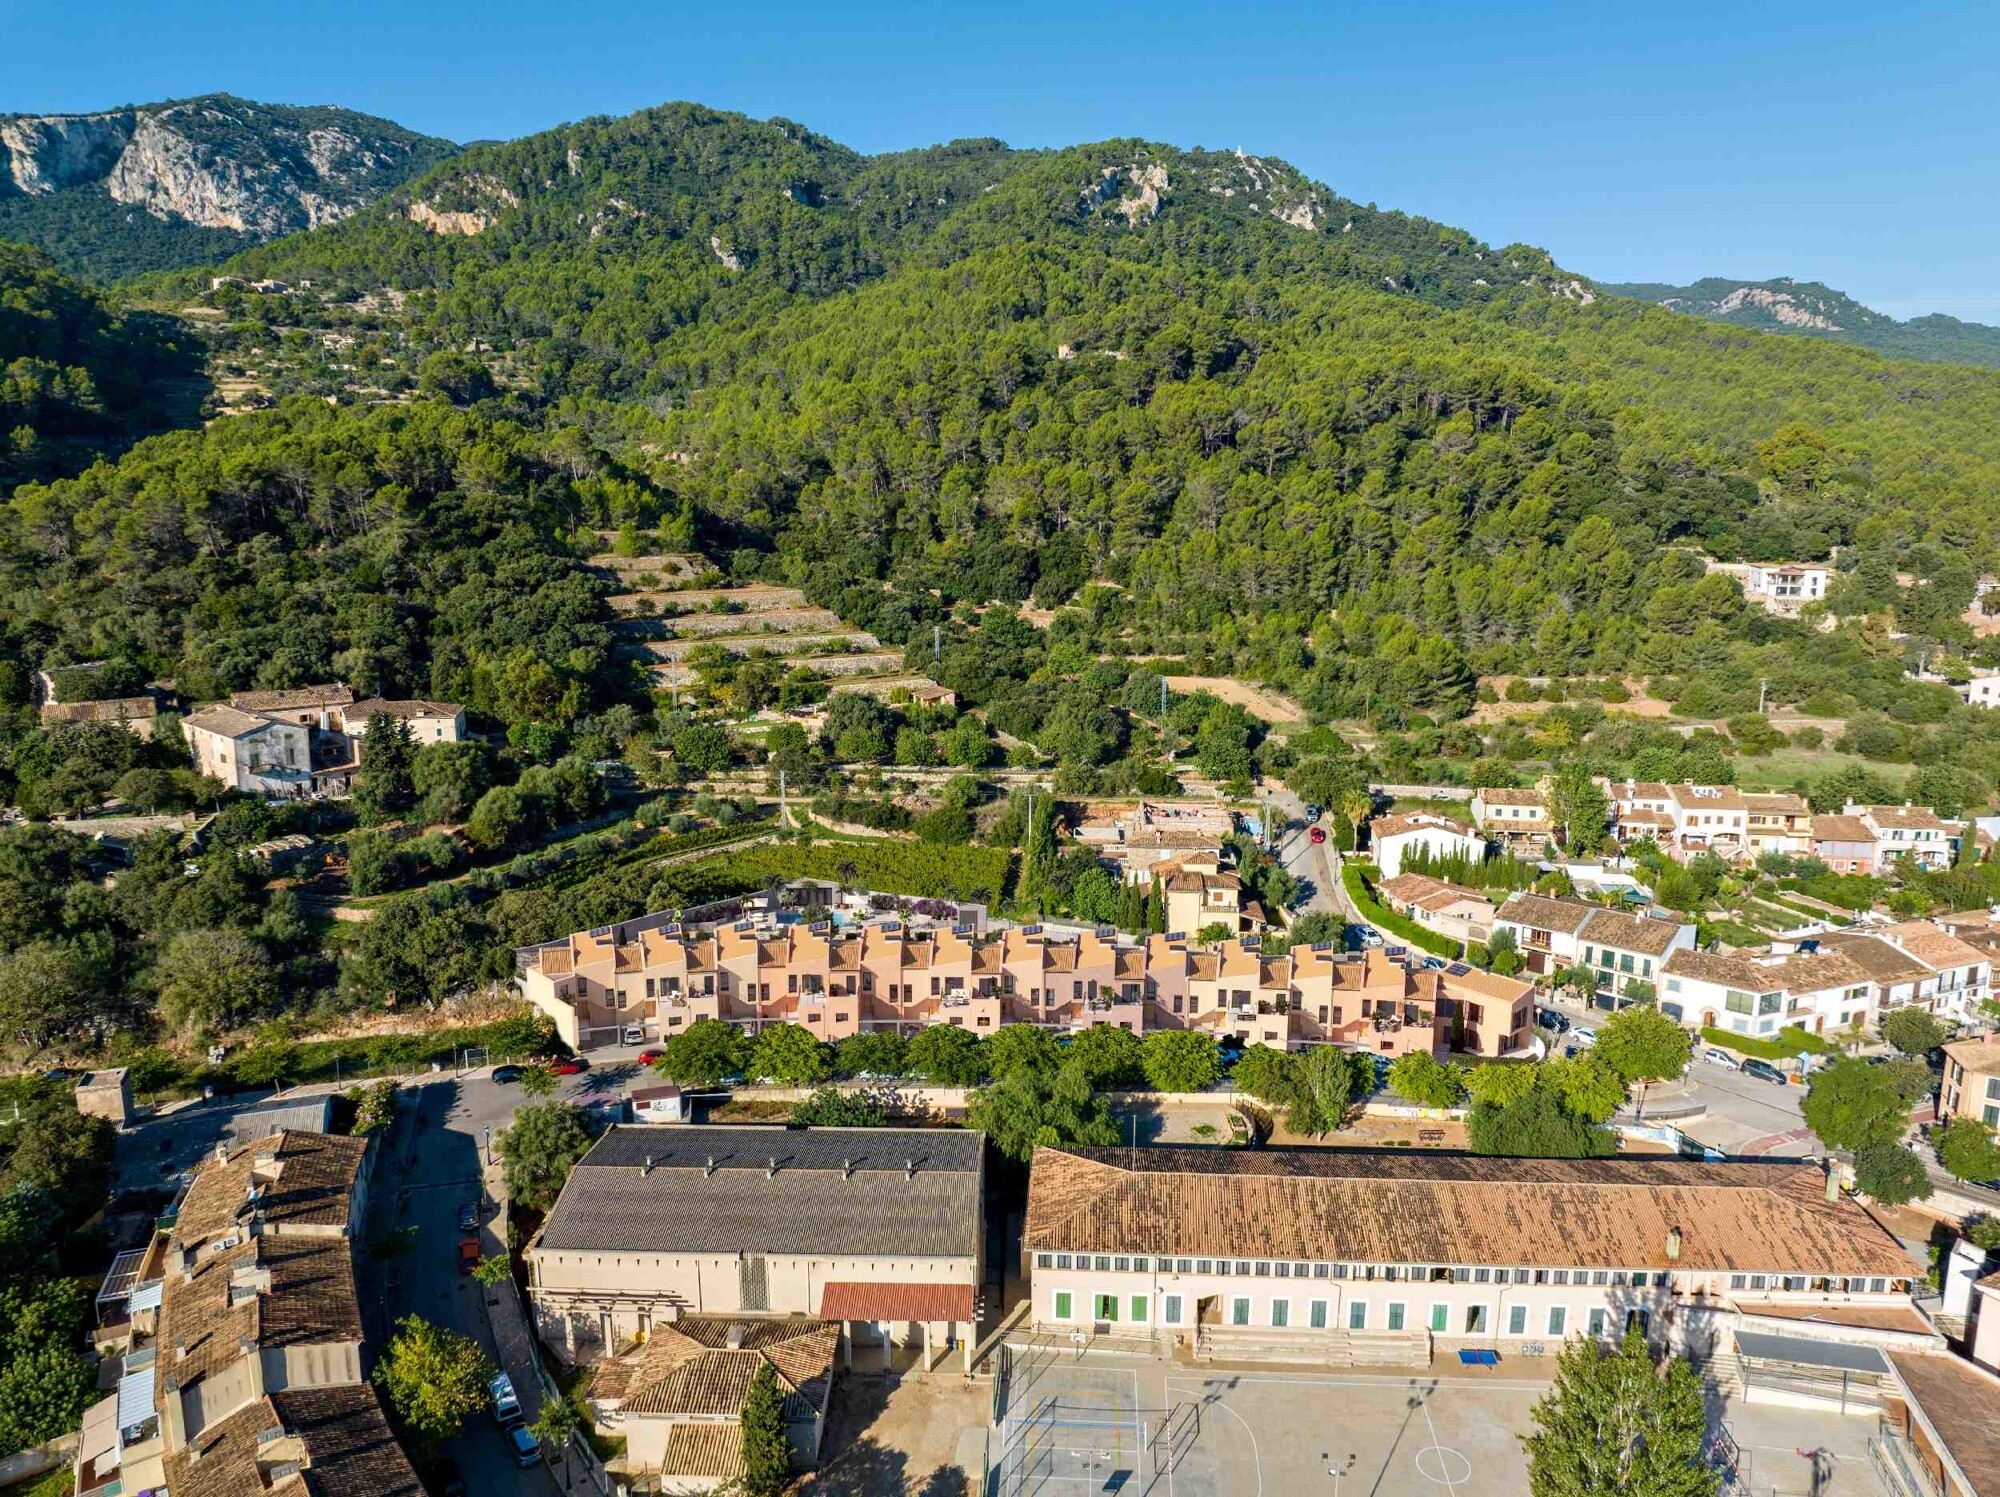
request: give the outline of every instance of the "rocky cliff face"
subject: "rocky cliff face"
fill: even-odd
[[[115,204],[141,208],[152,218],[261,239],[335,222],[456,150],[452,143],[410,132],[388,121],[337,108],[274,106],[216,95],[85,115],[0,116],[0,197],[52,198],[65,193],[103,193]]]

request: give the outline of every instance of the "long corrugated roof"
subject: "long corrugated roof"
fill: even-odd
[[[1826,1202],[1823,1175],[1812,1166],[1648,1159],[1558,1160],[1379,1155],[1343,1150],[1043,1150],[1034,1157],[1024,1245],[1029,1249],[1387,1263],[1633,1268],[1912,1276],[1913,1265],[1896,1240],[1849,1201]],[[1681,1232],[1678,1258],[1667,1257],[1669,1228]]]
[[[947,1129],[818,1129],[639,1125],[612,1128],[573,1170],[531,1251],[726,1252],[815,1253],[825,1255],[961,1257],[978,1251],[983,1134]]]

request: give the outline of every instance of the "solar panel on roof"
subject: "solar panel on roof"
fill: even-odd
[[[1326,952],[1334,949],[1334,943],[1330,941],[1312,942],[1310,949],[1315,952]]]
[[[1408,948],[1404,946],[1389,946],[1384,948],[1384,955],[1391,959],[1398,959],[1408,955]]]
[[[1094,931],[1095,936],[1100,939],[1115,939],[1116,933],[1115,927],[1109,926],[1097,926]]]
[[[1034,924],[1023,927],[1020,933],[1024,936],[1034,936],[1042,933],[1043,927],[1039,924]]]
[[[1468,974],[1472,969],[1468,964],[1461,962],[1453,962],[1445,968],[1446,974],[1454,976],[1462,976]]]
[[[1163,939],[1170,943],[1186,941],[1185,932],[1173,931],[1165,934]]]

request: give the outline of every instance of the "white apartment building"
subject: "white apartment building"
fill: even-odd
[[[1474,825],[1482,835],[1515,856],[1536,856],[1549,838],[1550,828],[1546,797],[1539,789],[1483,788],[1475,790],[1470,805]]]

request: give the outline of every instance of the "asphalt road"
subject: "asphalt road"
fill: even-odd
[[[1304,805],[1294,793],[1275,788],[1270,799],[1280,822],[1273,851],[1290,874],[1310,887],[1311,893],[1298,907],[1298,913],[1333,913],[1351,922],[1357,919],[1349,907],[1340,883],[1338,857],[1330,842],[1314,845],[1304,822]]]

